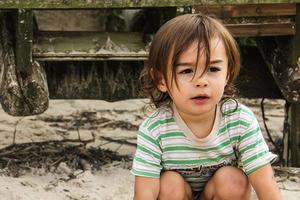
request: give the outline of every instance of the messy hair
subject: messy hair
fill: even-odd
[[[227,82],[222,99],[234,98],[236,91],[233,83],[239,72],[240,68],[240,57],[237,43],[236,42],[233,37],[223,24],[216,19],[202,14],[186,14],[174,18],[163,24],[155,35],[151,44],[148,60],[145,65],[140,77],[142,88],[142,93],[150,98],[151,102],[156,108],[168,105],[171,103],[171,98],[167,92],[161,92],[157,87],[162,79],[162,76],[168,85],[168,78],[167,73],[171,65],[171,79],[175,80],[177,86],[177,82],[175,76],[176,64],[181,54],[190,47],[193,42],[198,42],[198,56],[200,52],[206,56],[206,60],[204,72],[208,70],[210,59],[210,40],[214,37],[219,37],[222,41],[224,43],[226,54],[228,58]],[[167,85],[168,89],[171,86]]]

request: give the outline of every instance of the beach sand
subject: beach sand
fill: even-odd
[[[15,142],[16,146],[23,143],[35,143],[49,141],[77,141],[79,140],[86,141],[86,148],[104,149],[108,149],[121,155],[126,156],[120,160],[111,159],[111,162],[97,163],[97,170],[95,170],[95,166],[91,165],[92,169],[88,168],[86,170],[69,168],[65,162],[61,162],[58,166],[49,169],[41,168],[33,168],[29,166],[26,170],[21,170],[14,174],[5,169],[0,170],[0,200],[54,200],[62,200],[66,199],[75,200],[110,200],[119,199],[128,200],[133,198],[133,192],[134,178],[129,171],[131,167],[131,160],[135,152],[136,138],[136,133],[138,126],[147,114],[144,108],[147,99],[135,99],[110,103],[105,101],[95,100],[51,100],[48,111],[38,116],[18,117],[12,117],[0,110],[0,148],[5,148]],[[282,136],[284,112],[283,108],[284,104],[284,100],[267,100],[265,104],[267,123],[274,140],[278,141]],[[282,175],[276,177],[284,199],[292,200],[296,200],[300,199],[300,184],[299,175],[293,177]],[[269,140],[263,127],[260,108],[259,106],[260,100],[255,100],[243,99],[242,101],[252,109],[258,118],[267,141]],[[275,149],[269,142],[270,149]],[[253,194],[253,199],[256,199],[255,194]]]

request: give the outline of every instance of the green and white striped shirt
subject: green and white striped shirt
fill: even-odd
[[[144,121],[139,128],[137,142],[137,148],[133,163],[132,174],[139,176],[156,178],[160,177],[161,172],[171,170],[178,172],[191,186],[193,191],[201,191],[209,179],[214,173],[218,169],[223,166],[231,165],[235,166],[240,162],[242,170],[248,175],[255,171],[259,168],[273,161],[277,157],[270,152],[260,130],[259,125],[252,111],[244,105],[240,104],[236,108],[236,103],[232,101],[227,101],[222,106],[217,109],[216,116],[213,128],[211,132],[206,138],[200,139],[196,137],[186,125],[177,112],[175,108],[173,113],[170,109],[159,109]]]

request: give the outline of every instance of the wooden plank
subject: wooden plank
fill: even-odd
[[[43,1],[39,0],[0,0],[0,9],[17,9],[21,8],[28,9],[55,9],[88,8],[128,8],[151,7],[174,7],[181,6],[204,5],[213,5],[236,4],[259,4],[276,3],[274,4],[283,3],[296,3],[300,0],[224,0],[220,1],[210,0],[152,0],[141,0],[137,1],[129,0],[71,0],[47,0]]]
[[[37,36],[34,42],[33,55],[34,59],[42,61],[52,61],[57,60],[57,61],[80,60],[146,60],[148,53],[146,50],[146,44],[142,41],[142,37],[141,33],[130,32],[128,33],[119,33],[97,32],[84,33],[76,32],[77,33],[71,32],[66,33],[60,32],[56,33],[52,32],[47,32]]]
[[[147,45],[142,41],[142,37],[140,33],[109,33],[101,32],[79,33],[67,32],[69,33],[53,32],[45,32],[37,36],[34,42],[33,55],[34,59],[41,61],[52,61],[89,60],[147,60],[148,52],[145,47]],[[256,36],[260,36],[291,35],[295,34],[294,23],[288,23],[286,24],[228,24],[227,26],[232,33],[237,37]]]
[[[249,17],[270,16],[291,16],[296,15],[296,4],[294,3],[284,3],[280,4],[258,4],[236,5],[198,5],[192,7],[195,9],[195,13],[200,13],[200,12],[205,14],[214,15],[219,18],[245,17]]]
[[[107,11],[102,9],[92,10],[80,9],[82,10],[34,10],[34,14],[38,27],[38,31],[105,31]]]
[[[294,35],[295,33],[295,24],[293,23],[270,23],[258,24],[252,23],[254,24],[226,24],[226,26],[235,37],[243,37],[264,36],[271,36],[290,35]]]
[[[146,53],[143,55],[131,55],[133,54],[125,55],[116,55],[110,54],[112,55],[80,55],[66,56],[68,55],[62,56],[54,56],[54,55],[42,57],[40,56],[35,57],[35,60],[40,61],[46,62],[65,61],[144,61],[148,59],[148,54]]]

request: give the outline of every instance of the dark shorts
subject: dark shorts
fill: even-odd
[[[193,192],[193,200],[200,200],[201,192],[202,191],[197,191]]]

